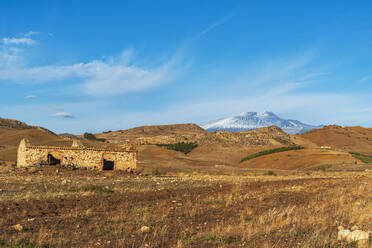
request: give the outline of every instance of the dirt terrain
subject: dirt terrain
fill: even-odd
[[[266,176],[259,171],[234,176],[220,175],[214,176],[196,173],[165,177],[129,176],[122,173],[97,172],[59,169],[49,167],[32,172],[3,167],[0,173],[0,211],[3,215],[0,219],[0,246],[23,247],[266,247],[352,247],[347,244],[337,240],[337,226],[342,225],[348,227],[356,225],[363,230],[372,230],[372,176],[371,172],[315,172],[311,174],[282,174],[278,176]]]
[[[314,143],[319,146],[329,146],[333,148],[340,149],[346,151],[358,152],[372,155],[372,128],[354,127],[343,127],[335,125],[331,125],[325,127],[321,129],[314,129],[300,135],[295,136],[305,139]]]

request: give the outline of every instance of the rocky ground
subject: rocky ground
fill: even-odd
[[[332,172],[328,171],[308,172],[289,172],[278,175],[262,171],[252,171],[234,175],[211,175],[194,172],[188,174],[182,173],[165,176],[138,175],[132,176],[118,172],[98,172],[47,167],[42,169],[21,170],[8,166],[2,166],[0,172],[0,247],[183,247],[356,247],[359,242],[351,240],[338,240],[339,225],[345,228],[356,228],[367,233],[372,229],[372,175],[370,171],[356,172]],[[367,247],[372,245],[372,241],[370,237],[358,245]]]

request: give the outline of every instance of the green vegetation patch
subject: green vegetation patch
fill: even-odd
[[[159,168],[154,168],[152,171],[152,176],[158,176],[167,175],[165,174],[168,172],[164,171],[163,172],[158,169]]]
[[[372,156],[359,153],[354,152],[350,152],[350,153],[353,157],[358,159],[365,163],[372,163]]]
[[[199,145],[196,143],[191,143],[179,142],[181,143],[169,144],[156,144],[157,146],[164,147],[170,150],[176,150],[174,151],[184,152],[182,153],[187,154],[197,147]]]
[[[266,155],[276,153],[293,150],[297,150],[304,149],[304,147],[302,146],[291,146],[289,147],[283,147],[272,149],[266,150],[250,155],[246,157],[242,158],[240,162],[241,162],[255,158]]]
[[[101,138],[96,138],[96,136],[94,134],[90,133],[84,133],[83,137],[86,139],[94,141],[98,141],[105,142],[106,140],[107,139]]]
[[[276,176],[278,175],[274,172],[272,171],[268,171],[265,173],[265,175]]]

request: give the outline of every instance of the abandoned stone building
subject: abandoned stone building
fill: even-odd
[[[32,146],[25,138],[19,143],[17,158],[17,166],[22,167],[29,167],[37,165],[50,165],[73,166],[77,168],[88,168],[98,170],[124,170],[132,173],[136,171],[137,153],[133,145],[128,145],[115,148],[88,148],[83,146],[78,141],[74,141],[71,147]]]

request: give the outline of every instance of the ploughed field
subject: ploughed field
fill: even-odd
[[[319,171],[313,172],[289,172],[281,174],[253,171],[235,175],[212,175],[193,173],[188,174],[182,173],[172,176],[156,176],[146,175],[130,176],[121,172],[99,172],[80,170],[70,170],[53,167],[25,170],[5,166],[0,169],[0,247],[207,247],[356,247],[355,244],[349,244],[337,240],[337,227],[341,225],[349,228],[355,225],[362,230],[372,230],[372,171],[348,172]]]

